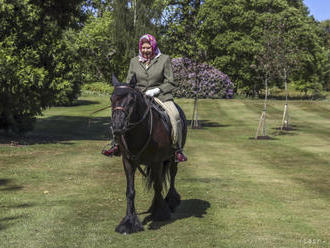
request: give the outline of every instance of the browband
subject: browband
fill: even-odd
[[[124,85],[120,85],[122,86],[115,86],[115,88],[131,88],[131,87],[127,85],[128,86]]]
[[[113,109],[112,111],[118,110],[122,110],[125,111],[125,108],[121,106],[118,106],[114,108]]]

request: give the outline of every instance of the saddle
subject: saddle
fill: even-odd
[[[152,98],[151,101],[151,108],[155,110],[159,115],[160,116],[163,123],[165,127],[169,134],[173,133],[172,132],[172,126],[170,120],[170,118],[167,113],[165,109],[157,102],[156,102],[154,98]]]

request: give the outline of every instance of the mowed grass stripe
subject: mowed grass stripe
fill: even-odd
[[[244,164],[249,166],[243,166],[239,168],[240,172],[244,171],[249,173],[249,175],[255,179],[251,181],[260,179],[266,175],[268,179],[272,178],[275,183],[280,183],[285,181],[287,185],[280,187],[284,190],[287,187],[292,190],[292,185],[296,185],[297,189],[294,189],[293,192],[304,192],[304,189],[301,189],[301,185],[295,181],[293,181],[284,174],[280,174],[271,170],[267,169],[267,165],[270,166],[276,162],[272,160],[266,162],[262,160],[262,156],[260,158],[258,155],[261,151],[251,152],[250,147],[246,154],[242,155],[242,149],[248,146],[244,145],[239,147],[236,151],[235,148],[231,147],[230,148],[226,147],[226,157],[229,151],[233,151],[234,155],[240,154],[241,157],[244,157]],[[269,194],[269,192],[265,192],[261,195],[269,195],[272,200],[277,204],[281,203],[281,199],[279,199],[272,194]],[[308,226],[308,222],[304,221],[300,221],[303,228],[307,228],[311,231],[315,229]],[[296,215],[288,213],[284,217],[284,219],[290,217],[296,217],[296,222],[300,222],[297,220],[300,218],[299,215]],[[257,156],[249,160],[245,157],[251,157],[251,154],[257,154]],[[311,194],[307,194],[307,199],[316,193],[311,191]],[[280,151],[278,155],[283,158],[283,151]],[[255,141],[264,143],[273,141]],[[204,154],[208,157],[212,157],[212,154]],[[266,176],[265,181],[267,183],[269,183]],[[281,192],[282,193],[286,191],[280,191],[280,196],[282,196]],[[284,152],[288,151],[284,146]],[[325,219],[323,223],[327,223],[327,219]],[[214,169],[214,171],[212,174],[217,174]],[[255,171],[263,171],[263,173],[257,172]],[[284,207],[282,207],[281,210],[283,212]],[[323,202],[323,206],[327,204]],[[215,162],[213,166],[217,165]],[[220,108],[223,109],[229,109],[227,108]],[[240,109],[239,112],[243,112]],[[277,199],[279,200],[274,200],[273,198]],[[229,116],[234,116],[232,115],[226,115]],[[212,167],[211,165],[207,167]],[[245,163],[248,161],[248,164]],[[286,157],[284,154],[284,158]],[[259,175],[256,177],[254,176]],[[233,162],[230,163],[233,164]]]
[[[0,223],[0,244],[9,242],[15,247],[197,247],[305,247],[312,238],[319,242],[311,247],[329,247],[329,232],[326,226],[329,207],[328,183],[322,184],[329,176],[326,171],[326,162],[329,154],[326,150],[318,151],[316,144],[326,140],[316,136],[310,142],[303,129],[287,132],[291,135],[278,135],[278,131],[272,129],[279,125],[282,117],[282,102],[276,103],[268,112],[269,121],[267,125],[274,140],[258,141],[248,139],[254,136],[262,108],[262,101],[244,103],[239,100],[199,100],[199,115],[206,126],[200,130],[189,130],[186,151],[189,157],[189,161],[180,165],[177,180],[177,187],[182,197],[182,203],[170,222],[155,225],[147,224],[144,232],[126,236],[114,233],[114,229],[126,212],[125,193],[126,183],[120,159],[116,158],[108,159],[99,154],[101,149],[107,142],[103,135],[104,125],[108,113],[98,113],[98,118],[104,118],[90,129],[83,125],[79,125],[80,121],[86,122],[87,112],[95,106],[99,107],[108,98],[87,98],[99,103],[76,107],[65,109],[66,116],[77,116],[72,123],[77,124],[85,134],[82,140],[78,131],[68,139],[58,139],[57,144],[41,144],[27,147],[26,156],[12,151],[8,157],[8,147],[0,147],[0,154],[14,167],[15,175],[6,165],[0,165],[5,174],[4,178],[15,178],[18,186],[25,181],[23,190],[13,192],[5,191],[5,198],[1,199],[5,218],[18,218]],[[50,109],[42,132],[37,130],[33,134],[70,134],[75,125],[71,126],[58,112],[64,110]],[[146,193],[141,182],[141,176],[137,174],[136,185],[136,204],[139,212],[146,210],[151,203],[152,193]],[[191,119],[193,100],[179,99],[189,119]],[[46,127],[56,118],[58,130],[52,131]],[[314,150],[308,150],[301,143],[314,146]],[[38,178],[26,179],[35,175]],[[16,154],[19,161],[15,163]],[[308,164],[315,163],[314,168]],[[140,215],[141,220],[146,216]],[[320,131],[324,128],[322,123]]]

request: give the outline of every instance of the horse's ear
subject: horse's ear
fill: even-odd
[[[136,75],[135,73],[134,73],[129,83],[129,85],[131,88],[135,88],[137,82]]]
[[[114,74],[112,74],[112,82],[113,86],[119,86],[120,84],[120,83]]]

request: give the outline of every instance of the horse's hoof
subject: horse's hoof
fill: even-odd
[[[115,231],[122,234],[129,234],[142,231],[144,230],[142,225],[137,216],[136,215],[132,215],[134,216],[128,217],[126,216],[116,228]]]

